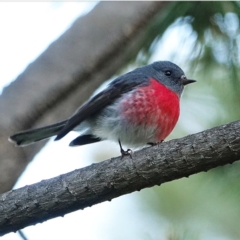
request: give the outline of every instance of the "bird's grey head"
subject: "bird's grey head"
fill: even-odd
[[[196,82],[197,81],[191,79],[187,79],[183,71],[180,67],[173,63],[169,61],[158,61],[150,65],[152,69],[151,70],[154,77],[158,81],[163,84],[171,90],[178,94],[178,96],[181,96],[184,86],[190,83]]]

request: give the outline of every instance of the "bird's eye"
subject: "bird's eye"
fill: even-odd
[[[167,76],[171,76],[172,72],[171,74],[171,71],[166,71],[165,74]]]

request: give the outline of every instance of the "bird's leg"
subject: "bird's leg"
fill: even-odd
[[[132,158],[132,150],[131,149],[127,149],[126,151],[123,149],[121,144],[120,139],[118,140],[119,144],[121,153],[123,159],[124,156],[130,156],[131,160]]]

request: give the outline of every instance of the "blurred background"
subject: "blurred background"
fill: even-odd
[[[50,44],[72,26],[76,20],[86,22],[85,17],[94,18],[99,12],[99,20],[104,9],[107,15],[112,8],[118,11],[132,11],[129,23],[120,32],[129,36],[129,43],[135,37],[130,34],[134,31],[134,24],[130,26],[130,21],[139,21],[145,16],[141,9],[153,9],[140,26],[141,32],[133,51],[129,51],[127,57],[122,57],[119,50],[114,58],[124,59],[123,64],[115,64],[108,73],[108,80],[137,67],[160,60],[169,60],[180,66],[189,78],[197,79],[197,83],[185,88],[181,101],[181,114],[178,124],[168,139],[178,138],[240,119],[240,91],[239,68],[240,40],[239,27],[240,7],[239,2],[170,2],[153,6],[151,2],[146,6],[137,1],[133,7],[124,2],[117,6],[112,2],[50,2],[34,3],[0,2],[0,26],[1,36],[0,43],[1,101],[5,101],[11,91],[19,92],[19,101],[11,102],[11,106],[5,104],[1,119],[2,128],[6,127],[10,108],[25,105],[20,96],[24,91],[18,89],[25,74],[42,52],[47,51]],[[99,239],[110,240],[114,239],[175,240],[240,240],[240,163],[236,163],[214,169],[206,173],[201,173],[182,179],[166,183],[161,186],[142,190],[68,215],[26,228],[23,231],[27,239],[88,239],[95,240]],[[107,141],[77,148],[71,148],[67,145],[77,134],[71,133],[59,142],[48,141],[46,145],[42,144],[34,153],[30,150],[15,150],[19,151],[30,151],[21,153],[22,158],[29,153],[29,161],[21,165],[10,184],[17,188],[46,179],[119,155],[118,145]],[[31,117],[22,125],[16,122],[23,122],[24,116],[19,113],[15,118],[15,126],[10,129],[12,131],[23,130],[23,126],[34,126],[34,121]],[[17,240],[22,239],[18,233],[10,233],[1,238],[5,240]],[[37,87],[28,89],[32,98],[41,90]],[[98,29],[106,33],[106,21],[99,22]],[[4,169],[6,162],[10,158],[1,156],[0,168]],[[90,62],[99,57],[88,50]],[[36,99],[26,111],[30,117]],[[52,81],[42,74],[43,83]],[[49,92],[42,92],[42,98],[48,98]],[[115,22],[119,24],[124,20],[117,16]],[[91,86],[88,93],[93,93],[96,87]],[[98,36],[93,31],[92,35],[98,43]],[[78,104],[88,99],[86,95]],[[119,44],[115,44],[113,39],[114,48],[118,48]],[[98,74],[99,64],[94,71]],[[102,82],[98,81],[95,86],[100,86]],[[66,83],[58,82],[64,88]],[[47,115],[52,106],[43,114]],[[113,37],[120,38],[115,32]],[[67,73],[64,81],[68,81]],[[110,21],[113,26],[115,21]],[[71,43],[67,48],[71,49]],[[73,76],[69,74],[69,80]],[[10,186],[4,190],[10,190]],[[137,20],[133,19],[136,14]],[[16,79],[15,83],[9,84]],[[16,156],[21,154],[17,151]]]

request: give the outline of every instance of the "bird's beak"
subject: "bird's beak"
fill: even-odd
[[[190,79],[184,78],[186,79],[182,79],[182,84],[185,85],[196,82],[196,80]]]

